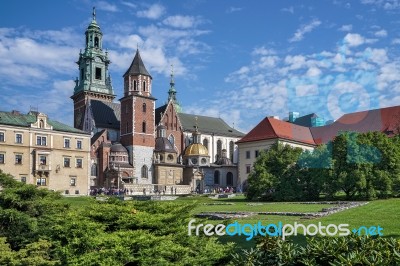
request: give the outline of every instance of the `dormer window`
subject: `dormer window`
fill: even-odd
[[[39,128],[44,128],[44,121],[41,119],[40,118],[39,124]]]

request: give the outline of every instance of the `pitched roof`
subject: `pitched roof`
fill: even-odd
[[[147,70],[142,60],[140,55],[139,50],[137,50],[134,58],[130,66],[123,76],[125,77],[125,76],[129,74],[136,75],[140,74],[152,77],[151,76]]]
[[[229,126],[225,121],[220,118],[211,117],[191,114],[181,113],[177,113],[180,121],[182,125],[184,131],[194,132],[196,124],[196,116],[197,118],[197,122],[198,130],[202,133],[214,134],[223,136],[238,137],[243,137],[245,134]]]
[[[262,121],[240,140],[236,143],[241,143],[255,141],[271,139],[279,138],[303,143],[308,144],[315,145],[312,135],[309,128],[297,125],[284,121],[268,117],[265,117]]]
[[[21,114],[17,112],[6,112],[0,111],[0,124],[7,125],[25,127],[30,127],[31,124],[36,122],[37,120],[36,112],[30,112],[27,114]],[[85,134],[89,134],[83,131],[72,127],[60,122],[53,120],[47,119],[47,123],[52,126],[55,131],[67,132]]]
[[[93,116],[94,121],[97,128],[106,128],[119,129],[120,127],[120,113],[121,107],[119,103],[104,102],[102,101],[95,100],[91,100],[90,105],[91,105],[91,109]]]
[[[160,123],[161,119],[161,115],[164,114],[167,108],[168,104],[165,104],[155,109],[155,125],[158,125]]]
[[[331,124],[326,126],[310,128],[312,134],[314,139],[317,144],[326,143],[331,140],[342,131],[353,131],[362,133],[374,131],[379,131],[390,135],[396,128],[400,126],[400,106],[394,106],[385,108],[369,110],[346,114],[339,118],[338,120]]]

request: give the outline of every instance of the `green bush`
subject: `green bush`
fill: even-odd
[[[400,240],[393,238],[386,238],[354,235],[350,235],[345,237],[308,237],[306,245],[302,246],[294,244],[290,241],[284,241],[276,237],[268,237],[258,238],[256,248],[249,250],[243,250],[233,255],[231,265],[244,265],[248,266],[255,265],[294,265],[298,266],[321,265],[330,265],[334,266],[349,265],[353,266],[372,265],[400,265]]]

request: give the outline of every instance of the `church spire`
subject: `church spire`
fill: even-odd
[[[93,7],[92,16],[92,21],[96,21],[96,16],[95,7]]]
[[[173,65],[171,64],[170,84],[170,87],[168,91],[168,102],[172,100],[175,106],[175,108],[177,112],[181,112],[182,110],[182,109],[178,100],[177,99],[176,94],[177,92],[175,88],[174,75]]]

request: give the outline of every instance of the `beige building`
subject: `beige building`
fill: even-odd
[[[270,146],[277,142],[290,145],[294,147],[299,147],[305,150],[313,150],[316,146],[309,128],[293,124],[270,117],[266,117],[254,128],[246,135],[236,143],[239,148],[239,169],[238,167],[239,174],[238,187],[245,187],[248,176],[255,162],[261,151],[268,150]]]
[[[28,184],[32,184],[52,190],[60,191],[64,194],[68,194],[87,195],[89,191],[90,161],[90,135],[80,130],[71,127],[56,121],[50,120],[45,114],[31,111],[27,114],[22,114],[16,111],[11,112],[0,112],[0,169],[4,172],[13,175],[16,179]]]

